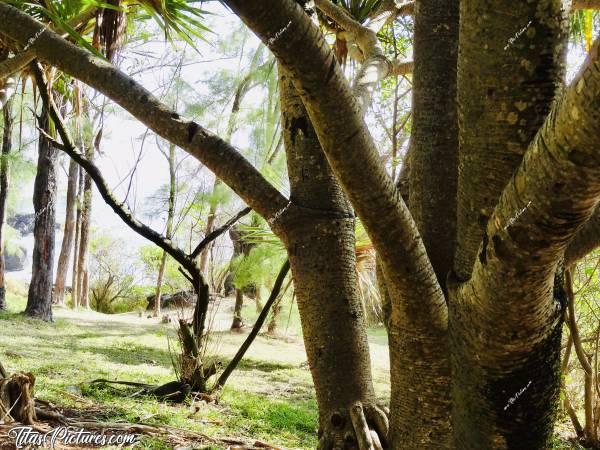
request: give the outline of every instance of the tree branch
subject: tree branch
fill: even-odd
[[[192,259],[196,258],[209,244],[221,235],[237,222],[240,219],[252,211],[251,207],[246,207],[240,211],[220,227],[214,230],[207,235],[198,245],[190,255]]]
[[[51,30],[47,30],[40,34],[32,48],[38,58],[44,60],[70,75],[84,82],[110,98],[159,135],[187,151],[204,164],[235,191],[250,207],[267,219],[283,208],[288,202],[235,148],[193,121],[181,117],[134,80],[107,62],[68,42]],[[0,3],[0,29],[3,34],[24,45],[30,37],[40,33],[45,27],[26,14],[5,3]]]
[[[443,294],[432,268],[414,222],[393,181],[387,173],[354,97],[330,47],[319,29],[296,2],[289,0],[225,0],[235,13],[266,43],[284,67],[289,71],[306,107],[327,159],[362,221],[382,261],[394,304],[391,320],[407,320],[410,328],[420,332],[445,334],[447,327],[447,308]],[[279,32],[281,39],[272,39]]]
[[[575,235],[565,251],[565,265],[568,267],[572,265],[600,246],[600,206],[598,206],[592,216],[579,230]]]
[[[231,374],[235,369],[258,334],[267,317],[272,305],[278,297],[282,286],[290,267],[289,260],[286,260],[280,270],[278,274],[270,295],[259,315],[251,331],[246,339],[242,344],[236,354],[225,369],[221,374],[212,389],[214,391],[222,388]]]
[[[161,248],[188,270],[193,267],[192,259],[186,255],[183,251],[175,246],[171,240],[164,237],[135,218],[129,208],[115,198],[97,166],[89,160],[85,156],[75,145],[48,91],[48,87],[38,63],[34,61],[31,65],[37,83],[42,100],[48,110],[58,132],[63,142],[62,146],[57,146],[79,164],[89,175],[94,182],[103,199],[120,218],[134,231],[152,242]]]

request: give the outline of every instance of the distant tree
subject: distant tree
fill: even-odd
[[[25,313],[29,316],[52,322],[52,301],[56,214],[55,215],[57,188],[56,169],[58,151],[46,136],[52,134],[51,120],[47,109],[44,106],[38,119],[41,131],[39,136],[37,172],[35,179],[33,198],[35,218],[33,260],[32,274]]]

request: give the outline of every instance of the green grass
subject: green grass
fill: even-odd
[[[19,313],[26,307],[24,298],[8,294],[9,311],[0,314],[2,337],[0,344],[0,358],[9,372],[20,371],[32,372],[36,377],[35,393],[37,397],[65,407],[90,408],[102,407],[102,418],[108,421],[123,421],[162,424],[199,432],[212,436],[259,440],[290,448],[310,449],[316,447],[317,410],[308,370],[303,365],[305,357],[301,341],[297,339],[278,339],[259,337],[226,386],[218,405],[202,403],[174,406],[143,397],[125,398],[115,389],[101,385],[81,384],[97,378],[105,378],[159,384],[174,380],[167,336],[174,342],[175,332],[174,327],[132,315],[111,316],[85,311],[55,310],[55,323],[49,324],[27,318]],[[233,355],[246,334],[222,332],[215,334],[211,347],[219,350],[219,357],[226,361]],[[144,438],[139,448],[152,449],[171,448],[168,443],[156,438]]]
[[[97,378],[137,381],[153,384],[161,384],[174,379],[169,350],[169,339],[174,342],[175,330],[172,324],[161,324],[155,319],[140,318],[136,314],[108,315],[87,311],[73,311],[59,308],[55,309],[55,323],[50,324],[26,318],[20,312],[25,308],[25,298],[8,292],[9,311],[0,313],[0,329],[2,333],[0,344],[0,359],[9,372],[19,371],[32,372],[36,377],[35,396],[62,406],[83,409],[92,408],[97,416],[100,408],[102,420],[165,425],[198,432],[214,437],[258,440],[282,447],[298,449],[314,449],[317,444],[317,408],[302,342],[292,331],[299,326],[297,316],[293,312],[288,337],[276,338],[259,336],[228,382],[218,404],[201,403],[173,406],[145,397],[125,397],[115,388],[85,383]],[[386,332],[380,328],[369,331],[374,382],[377,395],[384,400],[389,398],[389,364]],[[226,362],[236,351],[246,334],[220,332],[214,333],[210,347],[212,354]],[[143,437],[138,448],[150,450],[165,450],[174,448],[168,441],[154,437]],[[252,323],[256,313],[254,303],[249,303],[243,310],[248,323]],[[557,438],[553,448],[557,450],[581,448]],[[283,315],[279,333],[285,332],[287,314]],[[211,444],[204,449],[220,449],[228,446]]]

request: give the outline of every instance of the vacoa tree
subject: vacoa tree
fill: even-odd
[[[307,119],[298,119],[301,110],[290,107],[289,141],[314,134],[316,145],[298,150],[319,162],[319,178],[329,191],[329,200],[313,196],[319,187],[313,179],[304,192],[286,199],[234,148],[204,128],[169,109],[121,71],[47,30],[31,48],[36,56],[104,93],[162,136],[197,157],[267,221],[288,250],[298,296],[304,290],[303,330],[319,405],[321,448],[357,445],[360,449],[384,447],[398,449],[534,449],[548,448],[558,398],[560,338],[564,304],[554,292],[565,256],[599,245],[597,228],[582,238],[591,217],[597,215],[600,184],[599,124],[600,66],[597,42],[574,81],[566,88],[563,82],[568,16],[559,0],[526,3],[473,1],[461,3],[433,0],[418,2],[415,8],[415,54],[413,102],[415,109],[408,205],[384,168],[362,113],[378,80],[397,69],[364,39],[362,74],[351,88],[323,34],[302,6],[292,0],[229,0],[225,1],[273,52],[286,79],[299,94]],[[391,303],[389,326],[392,386],[389,423],[374,404],[362,310],[353,303],[352,257],[343,250],[350,245],[336,234],[352,220],[344,200],[347,196],[377,249]],[[44,26],[7,4],[0,5],[0,32],[23,45]],[[342,289],[332,294],[312,285],[323,263],[333,268]],[[323,320],[311,322],[316,306],[330,322],[338,321],[336,329],[322,328]],[[315,248],[326,249],[326,256],[311,265]],[[317,1],[327,14],[337,15],[328,2]],[[382,2],[383,7],[396,11],[395,2]],[[348,28],[356,26],[339,16]],[[437,114],[427,114],[429,104]]]

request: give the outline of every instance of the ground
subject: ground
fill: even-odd
[[[0,314],[1,341],[0,346],[0,359],[9,372],[21,371],[32,372],[37,377],[35,389],[36,397],[63,406],[100,411],[105,421],[142,422],[146,424],[160,424],[197,431],[212,437],[262,441],[274,446],[313,450],[316,446],[317,410],[302,342],[296,333],[298,324],[293,320],[288,326],[286,316],[281,327],[281,336],[274,338],[259,335],[236,371],[231,377],[217,405],[200,402],[183,406],[172,406],[147,398],[124,398],[107,388],[91,388],[85,383],[98,378],[138,381],[153,384],[161,384],[175,379],[169,348],[176,345],[174,324],[161,324],[158,319],[148,319],[146,312],[141,318],[137,313],[106,315],[88,311],[74,311],[62,308],[55,308],[55,324],[47,324],[25,318],[18,313],[24,309],[25,299],[13,294],[8,296],[9,312]],[[385,334],[380,330],[372,330],[371,343],[378,392],[384,400],[389,384],[387,377],[389,370]],[[248,333],[215,332],[209,351],[225,362],[233,355]],[[230,307],[225,301],[216,317],[217,329],[231,320]],[[157,438],[144,438],[142,448],[151,449],[172,448],[172,444],[166,443]],[[254,304],[244,312],[251,320]],[[226,444],[213,443],[211,448],[227,448]]]
[[[136,313],[106,315],[88,311],[74,311],[62,308],[55,308],[55,324],[49,324],[25,318],[19,312],[24,310],[25,300],[23,296],[8,294],[9,311],[0,315],[0,358],[9,372],[21,371],[32,372],[37,377],[35,389],[36,397],[66,408],[73,408],[107,422],[126,422],[165,426],[193,431],[217,440],[188,437],[180,447],[167,437],[143,437],[139,448],[148,449],[235,448],[222,440],[260,441],[279,448],[314,449],[316,445],[317,409],[302,342],[298,335],[298,324],[294,313],[290,322],[284,317],[278,338],[259,336],[229,381],[217,405],[198,401],[175,407],[144,397],[124,397],[111,389],[90,386],[85,383],[98,378],[139,381],[151,384],[161,384],[175,379],[171,359],[171,350],[176,344],[174,326]],[[208,353],[225,362],[233,355],[247,334],[226,331],[231,317],[231,305],[224,300],[214,318],[215,334]],[[382,329],[376,328],[369,331],[376,391],[381,400],[386,400],[389,388],[389,365],[386,336]],[[252,303],[245,308],[245,315],[252,324],[255,307]],[[578,448],[557,439],[554,450]],[[0,428],[0,443],[8,439]]]

